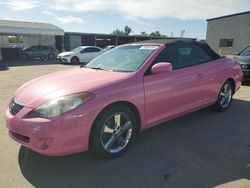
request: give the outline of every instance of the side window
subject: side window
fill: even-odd
[[[47,46],[39,46],[39,50],[45,51],[49,50],[49,47]]]
[[[98,48],[88,47],[90,48],[85,48],[82,52],[88,53],[93,52],[98,52],[101,50]]]
[[[204,62],[206,62],[212,59],[203,49],[196,45],[184,44],[176,44],[168,47],[166,47],[166,49],[161,52],[155,60],[154,63],[161,62],[168,62],[172,63],[174,69],[177,69],[195,65],[200,64]]]
[[[33,46],[29,48],[28,51],[33,52],[38,50],[38,46]]]

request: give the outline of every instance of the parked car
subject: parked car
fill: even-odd
[[[243,79],[243,81],[250,81],[250,46],[249,46],[243,50],[243,51],[238,54],[239,55],[234,56],[234,59],[240,63],[242,69],[244,74]]]
[[[112,49],[116,47],[115,45],[109,45],[104,48],[102,49],[105,51],[111,50]]]
[[[76,64],[80,62],[85,63],[90,61],[99,55],[104,52],[104,50],[98,47],[90,46],[81,46],[76,48],[71,51],[67,52],[65,52],[58,54],[57,58],[59,62],[65,63],[69,63]]]
[[[55,59],[57,57],[58,51],[55,47],[51,46],[39,45],[32,45],[34,46],[29,46],[22,49],[22,59],[31,59],[36,58],[51,59]]]
[[[174,41],[157,40],[123,45],[101,55],[83,67],[66,70],[41,77],[25,84],[17,90],[6,111],[6,120],[10,136],[19,143],[41,154],[55,156],[70,154],[91,149],[102,157],[113,158],[123,154],[133,142],[137,132],[150,128],[166,121],[209,106],[213,106],[219,111],[224,111],[230,106],[233,96],[240,87],[243,75],[240,65],[233,60],[225,57],[221,57],[211,50],[207,44],[191,40],[178,40]]]
[[[0,49],[0,61],[2,61],[2,59],[1,48]]]

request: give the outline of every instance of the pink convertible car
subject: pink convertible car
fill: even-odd
[[[10,136],[19,143],[41,154],[55,156],[70,154],[91,149],[99,155],[111,158],[116,157],[124,153],[133,142],[138,131],[144,130],[176,117],[213,105],[219,111],[226,110],[230,105],[234,93],[239,89],[242,79],[242,71],[238,63],[225,57],[220,57],[204,43],[191,40],[175,40],[171,41],[155,40],[129,44],[115,48],[97,57],[84,67],[80,67],[51,74],[33,80],[23,85],[17,90],[6,111],[6,118]]]

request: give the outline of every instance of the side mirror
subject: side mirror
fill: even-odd
[[[173,68],[171,63],[167,62],[159,62],[152,66],[151,71],[151,73],[156,74],[171,72]]]

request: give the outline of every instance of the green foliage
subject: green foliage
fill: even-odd
[[[167,35],[163,35],[158,31],[154,31],[156,32],[152,32],[149,36],[159,37],[166,38],[167,38]]]
[[[124,35],[128,36],[132,31],[132,30],[129,26],[125,26],[124,29],[125,30],[120,30],[118,29],[114,30],[111,34],[116,35]]]
[[[23,36],[8,36],[9,43],[23,43]]]
[[[114,30],[111,34],[116,35],[127,36],[132,32],[133,32],[132,30],[129,26],[125,26],[123,30],[118,29]],[[142,36],[147,36],[156,37],[163,38],[167,38],[167,35],[164,35],[162,34],[158,31],[152,32],[149,34],[144,31],[143,31],[139,34]]]
[[[148,34],[144,31],[142,31],[140,35],[144,36],[148,36]]]

